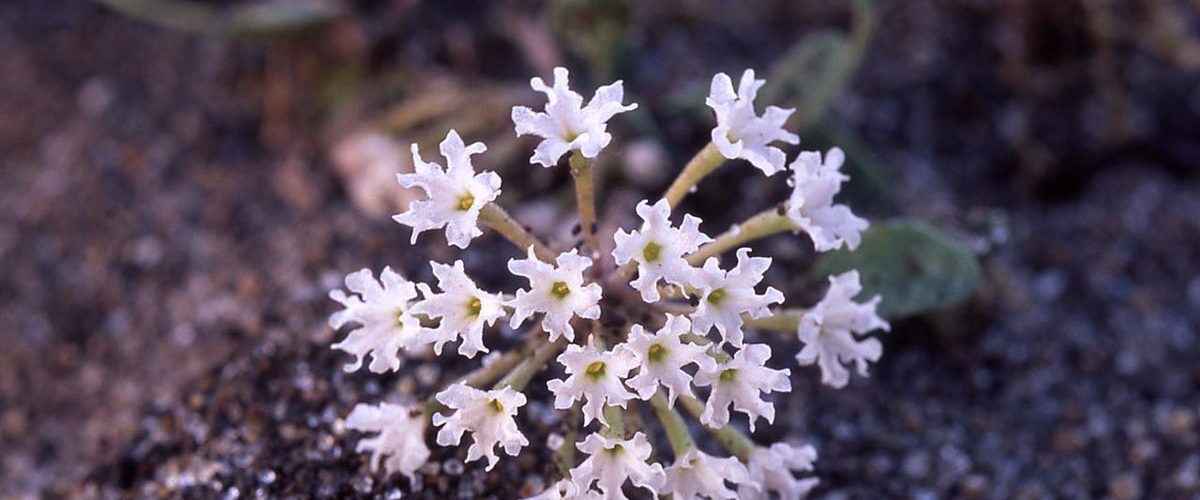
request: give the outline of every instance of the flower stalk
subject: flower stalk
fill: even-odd
[[[624,421],[624,410],[618,406],[610,405],[606,405],[603,411],[607,424],[602,433],[609,438],[620,439],[624,439],[626,432]]]
[[[754,318],[747,315],[743,315],[744,326],[761,330],[766,330],[786,333],[795,334],[799,326],[800,319],[807,310],[796,308],[772,311],[772,315],[760,318]]]
[[[547,346],[547,342],[541,335],[530,335],[523,348],[513,349],[500,356],[499,358],[487,363],[448,385],[463,383],[472,387],[482,387],[502,376],[508,379],[515,370],[519,369],[523,362],[530,361],[530,351],[534,351],[534,357]],[[427,417],[447,408],[432,396],[422,403],[421,408]],[[497,388],[504,386],[498,384]]]
[[[510,387],[518,391],[522,391],[535,374],[543,368],[555,356],[567,345],[566,338],[561,337],[554,342],[545,343],[536,348],[531,357],[526,357],[502,379],[496,384],[495,389]]]
[[[661,390],[650,399],[650,403],[667,436],[673,451],[676,457],[681,456],[694,446],[694,442],[681,415],[668,405],[668,401]]]
[[[734,226],[689,256],[687,261],[692,265],[700,265],[710,257],[717,256],[729,250],[737,248],[749,242],[787,231],[793,231],[798,229],[794,222],[781,210],[772,208],[756,214],[742,223]]]
[[[710,142],[691,159],[680,174],[669,187],[663,196],[673,209],[681,201],[700,180],[709,175],[724,162],[725,158],[714,143]]]
[[[537,257],[544,262],[553,262],[556,253],[534,236],[507,213],[504,209],[494,202],[489,202],[480,210],[479,220],[500,234],[521,249],[526,249],[532,246]]]
[[[593,162],[585,157],[578,150],[571,154],[569,160],[571,172],[575,182],[576,199],[580,217],[580,226],[585,242],[593,253],[600,251],[594,233],[596,222],[595,195]]]
[[[748,461],[750,454],[756,447],[755,443],[737,428],[729,424],[718,428],[704,426],[712,436],[717,439],[726,450],[744,462]],[[699,419],[704,410],[704,404],[694,397],[683,397],[679,399],[685,407],[695,418]]]

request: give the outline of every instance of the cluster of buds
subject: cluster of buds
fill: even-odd
[[[660,199],[637,203],[640,228],[596,235],[593,161],[611,142],[607,121],[637,107],[624,103],[621,81],[597,89],[590,102],[568,87],[568,70],[557,68],[552,87],[535,77],[530,85],[548,98],[543,112],[516,106],[511,113],[517,134],[542,137],[529,162],[553,169],[566,154],[574,178],[582,238],[565,251],[533,235],[495,202],[502,184],[497,173],[476,171],[471,158],[487,151],[483,143],[466,144],[452,129],[439,146],[446,165],[425,161],[413,144],[414,173],[398,175],[400,185],[421,188],[427,196],[394,219],[412,228],[413,243],[423,231],[444,229],[447,243],[465,249],[487,226],[518,246],[526,257],[508,261],[508,270],[529,285],[510,294],[482,290],[459,262],[430,264],[438,285],[414,283],[386,267],[377,278],[367,268],[347,275],[343,289],[329,295],[345,307],[330,317],[332,327],[349,331],[334,347],[355,357],[345,370],[367,369],[377,373],[400,369],[406,353],[431,348],[440,356],[444,344],[459,341],[457,353],[469,359],[490,351],[484,337],[506,316],[514,330],[532,322],[519,348],[487,356],[481,366],[422,403],[357,405],[346,419],[346,427],[374,435],[359,442],[358,451],[370,453],[372,471],[380,466],[410,477],[431,455],[423,431],[432,423],[438,446],[459,446],[465,433],[472,437],[466,461],[486,459],[489,471],[500,460],[496,450],[515,457],[529,442],[514,420],[528,400],[523,392],[537,373],[556,360],[566,376],[547,382],[555,404],[588,435],[562,444],[589,455],[537,498],[624,498],[627,486],[677,498],[802,498],[818,481],[811,473],[817,454],[811,445],[758,445],[730,421],[732,411],[744,414],[752,432],[758,419],[773,423],[776,407],[763,395],[791,390],[791,369],[773,367],[771,346],[745,342],[747,328],[796,335],[803,348],[795,358],[800,366],[817,365],[824,383],[838,389],[848,382],[851,364],[861,376],[881,354],[881,342],[865,334],[889,327],[876,313],[879,297],[856,303],[861,288],[857,271],[832,276],[826,297],[809,309],[783,309],[784,294],[762,283],[772,259],[753,255],[743,244],[777,233],[806,233],[817,251],[856,247],[867,222],[832,200],[848,177],[839,171],[845,158],[841,151],[803,152],[788,166],[785,152],[772,143],[799,144],[799,137],[783,128],[792,110],[769,106],[761,116],[754,108],[755,95],[764,82],[747,69],[736,89],[727,74],[715,75],[707,102],[717,116],[711,142],[692,159]],[[687,213],[674,225],[671,211],[700,180],[731,159],[742,159],[768,176],[790,169],[791,197],[713,238],[700,231],[701,220]],[[652,463],[653,429],[626,429],[625,416],[642,404],[652,413],[671,448],[672,463]],[[683,416],[688,413],[726,449],[719,456],[700,450]],[[642,323],[612,327],[608,318],[645,318]],[[737,262],[723,269],[719,256],[732,250]]]

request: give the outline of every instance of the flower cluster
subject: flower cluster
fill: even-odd
[[[717,116],[711,144],[694,159],[660,200],[642,200],[635,208],[641,226],[604,237],[584,223],[584,242],[567,242],[568,251],[539,240],[496,204],[502,182],[495,172],[477,172],[471,158],[487,151],[482,143],[467,144],[451,129],[439,148],[447,166],[424,161],[413,144],[414,173],[398,175],[400,185],[420,188],[426,195],[394,219],[411,228],[413,243],[423,231],[443,229],[446,243],[465,249],[487,226],[516,244],[525,257],[510,259],[506,269],[528,287],[507,293],[480,289],[461,262],[429,264],[437,286],[412,282],[387,267],[377,277],[367,268],[346,276],[345,288],[329,294],[344,307],[329,319],[346,336],[332,346],[355,357],[344,369],[355,372],[370,355],[369,370],[376,373],[400,370],[407,353],[430,348],[440,356],[445,344],[458,342],[457,353],[469,359],[489,351],[487,335],[505,317],[514,330],[537,317],[518,348],[493,355],[476,370],[422,402],[358,404],[346,418],[347,428],[373,435],[360,440],[357,450],[371,452],[370,465],[413,478],[430,454],[423,431],[432,425],[439,446],[457,446],[470,434],[467,462],[485,459],[489,471],[506,455],[515,456],[530,442],[517,424],[529,382],[553,360],[561,367],[562,376],[546,382],[556,407],[588,433],[572,446],[587,456],[537,498],[624,498],[627,488],[680,498],[801,498],[818,483],[811,475],[817,452],[810,446],[756,445],[730,420],[739,412],[752,432],[760,419],[773,424],[776,412],[771,393],[791,391],[791,369],[775,367],[770,344],[748,342],[747,330],[790,333],[803,345],[795,360],[802,366],[816,365],[825,384],[842,388],[849,381],[851,363],[861,376],[881,354],[881,342],[865,335],[889,325],[875,313],[880,297],[855,301],[862,290],[857,271],[831,277],[827,296],[808,310],[783,309],[784,293],[764,284],[773,259],[752,254],[746,242],[779,232],[805,232],[817,251],[857,246],[868,223],[832,199],[848,177],[839,171],[845,159],[841,151],[801,152],[790,165],[792,193],[783,210],[770,209],[714,239],[701,231],[701,219],[686,213],[674,224],[671,214],[681,195],[728,159],[742,159],[769,176],[786,169],[786,152],[773,144],[798,145],[799,137],[784,128],[792,111],[770,106],[759,116],[753,102],[762,83],[747,69],[736,90],[727,74],[715,75],[707,102]],[[582,215],[594,212],[591,162],[613,141],[606,124],[615,115],[636,109],[636,104],[623,104],[622,82],[600,87],[588,103],[568,86],[568,70],[557,68],[552,87],[535,77],[530,86],[547,97],[543,112],[517,106],[511,113],[517,134],[542,137],[529,161],[549,169],[569,153]],[[654,433],[625,431],[626,413],[651,408],[674,452],[671,464],[652,462]],[[717,436],[730,455],[711,455],[694,442],[680,409]],[[734,261],[724,268],[720,256],[730,249]]]

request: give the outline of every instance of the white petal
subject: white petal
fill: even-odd
[[[410,481],[415,481],[414,472],[429,459],[430,452],[424,441],[425,419],[421,412],[403,406],[385,403],[378,405],[360,404],[356,405],[346,419],[346,428],[366,433],[379,433],[373,437],[365,437],[359,441],[356,448],[357,452],[371,451],[370,467],[372,471],[377,470],[381,459],[388,473],[401,473],[408,477]]]
[[[849,382],[849,371],[845,366],[853,362],[860,376],[867,376],[870,362],[878,361],[882,353],[882,344],[875,338],[860,338],[856,336],[878,329],[888,330],[889,324],[877,315],[876,311],[880,298],[877,296],[866,302],[858,303],[852,300],[861,290],[857,271],[851,271],[830,277],[830,288],[823,299],[801,317],[797,334],[804,346],[797,355],[797,362],[802,365],[817,364],[821,370],[822,382],[836,388],[844,387]]]

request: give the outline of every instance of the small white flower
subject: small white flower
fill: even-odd
[[[756,114],[754,107],[755,95],[766,81],[754,79],[754,70],[746,69],[735,94],[731,78],[723,72],[714,76],[706,104],[715,111],[718,123],[712,132],[712,140],[725,158],[732,159],[743,158],[769,176],[785,168],[786,157],[781,149],[769,145],[773,140],[795,145],[799,143],[799,137],[783,128],[787,120],[795,110],[769,106],[761,117]]]
[[[626,342],[617,347],[627,351],[633,356],[639,368],[639,373],[627,381],[627,385],[637,391],[638,397],[644,400],[650,399],[658,389],[660,384],[669,389],[669,404],[673,406],[679,395],[693,396],[690,385],[692,377],[681,368],[690,363],[698,364],[712,361],[706,354],[706,347],[682,341],[680,336],[691,331],[690,321],[684,316],[667,315],[667,320],[663,327],[653,334],[648,334],[641,325],[633,325]]]
[[[479,390],[460,382],[446,388],[436,396],[438,401],[456,411],[448,417],[439,413],[432,416],[434,426],[442,426],[437,435],[437,443],[442,446],[459,445],[464,431],[472,432],[472,443],[469,449],[466,461],[470,462],[486,456],[488,462],[487,470],[491,470],[499,460],[493,448],[500,445],[509,456],[516,456],[529,442],[519,430],[514,419],[520,407],[526,404],[526,396],[510,387],[488,391]]]
[[[793,177],[788,181],[793,188],[788,205],[787,216],[809,235],[817,251],[822,252],[836,249],[844,245],[852,251],[861,243],[861,234],[869,225],[867,221],[854,215],[846,205],[834,204],[833,198],[841,190],[841,184],[850,178],[839,171],[846,157],[840,148],[831,148],[822,160],[820,152],[811,151],[801,152],[789,167],[793,170]]]
[[[526,500],[604,500],[604,496],[600,492],[593,490],[581,490],[580,487],[568,478],[563,478],[539,494],[525,499]]]
[[[424,283],[417,284],[424,298],[409,309],[413,315],[423,314],[433,318],[441,318],[438,326],[427,331],[428,341],[434,343],[434,349],[440,356],[443,345],[461,336],[463,340],[458,353],[471,359],[479,352],[490,352],[483,344],[483,328],[489,326],[505,315],[502,298],[483,291],[465,273],[462,261],[457,261],[451,266],[431,261],[432,269],[442,293],[436,294]]]
[[[561,254],[556,259],[557,267],[537,260],[532,246],[528,249],[527,258],[522,260],[513,259],[508,262],[509,272],[529,279],[531,290],[519,290],[508,305],[514,308],[511,323],[512,328],[516,328],[532,315],[539,312],[544,313],[542,328],[548,332],[551,341],[565,335],[568,340],[574,340],[574,330],[569,321],[576,315],[586,319],[597,319],[600,315],[599,301],[602,295],[601,287],[593,282],[585,285],[583,273],[593,263],[590,258],[579,255],[577,249]]]
[[[712,327],[716,327],[725,341],[738,348],[743,344],[742,316],[743,312],[756,319],[770,315],[769,305],[782,303],[785,296],[778,290],[769,286],[763,294],[755,293],[755,287],[762,279],[772,260],[764,257],[749,257],[749,248],[738,248],[737,253],[737,265],[730,271],[726,272],[720,269],[716,257],[710,257],[699,271],[693,284],[703,292],[696,309],[691,316],[694,331],[706,336]]]
[[[697,250],[699,246],[712,240],[699,230],[700,219],[686,214],[679,229],[672,227],[670,221],[670,205],[666,199],[661,199],[652,206],[644,199],[636,207],[637,213],[644,221],[640,230],[627,233],[619,228],[614,235],[615,246],[613,255],[617,265],[623,265],[632,260],[638,263],[638,278],[629,284],[641,292],[642,299],[647,302],[657,302],[660,298],[658,283],[660,279],[679,286],[686,286],[695,270],[683,256]]]
[[[331,315],[328,322],[335,330],[353,321],[360,326],[350,332],[345,339],[332,345],[332,348],[342,350],[355,356],[355,360],[344,367],[344,371],[354,371],[360,368],[366,356],[373,355],[368,369],[376,374],[399,369],[401,364],[400,349],[415,349],[423,344],[419,321],[411,315],[410,306],[416,295],[415,286],[386,266],[377,282],[369,268],[346,275],[345,284],[350,292],[358,295],[350,295],[339,289],[330,292],[328,297],[342,304],[346,308]]]
[[[531,80],[531,88],[547,95],[546,111],[538,113],[525,106],[513,107],[512,118],[518,136],[530,134],[544,138],[536,148],[530,161],[548,167],[554,166],[563,154],[571,150],[579,150],[586,158],[594,158],[611,142],[611,135],[606,132],[607,121],[616,114],[636,109],[636,104],[622,105],[623,95],[623,85],[621,81],[598,88],[590,102],[584,107],[582,96],[568,88],[568,70],[560,67],[554,69],[554,87],[547,87],[541,78],[536,77]]]
[[[787,392],[792,389],[789,379],[790,369],[779,370],[767,368],[765,363],[771,356],[770,346],[763,344],[748,344],[725,363],[708,368],[703,365],[694,378],[696,386],[712,386],[711,392],[699,421],[712,427],[721,427],[729,423],[729,407],[731,403],[735,409],[744,413],[749,417],[749,428],[754,431],[756,418],[762,417],[772,424],[776,413],[773,404],[760,398],[760,393]]]
[[[586,400],[582,408],[584,419],[583,425],[587,425],[595,418],[607,427],[608,423],[604,416],[603,409],[605,404],[626,408],[626,400],[633,398],[633,394],[623,385],[622,381],[637,364],[631,355],[624,350],[602,351],[595,346],[594,337],[590,337],[587,346],[571,345],[556,359],[565,367],[568,377],[564,380],[552,380],[548,382],[548,388],[555,396],[555,409],[567,409],[577,400]]]
[[[411,146],[415,173],[397,175],[398,183],[407,188],[418,187],[425,191],[427,199],[412,202],[407,211],[392,217],[398,222],[412,227],[411,243],[415,244],[419,235],[422,231],[445,227],[447,243],[462,248],[467,248],[471,240],[483,233],[477,226],[477,219],[483,207],[500,194],[501,178],[492,171],[476,174],[469,156],[486,152],[486,146],[480,141],[466,147],[456,131],[452,129],[440,144],[440,151],[447,161],[447,168],[443,169],[439,164],[422,160],[416,143]]]
[[[374,405],[360,403],[355,406],[347,417],[345,423],[347,428],[366,433],[379,433],[374,437],[363,438],[357,443],[356,452],[371,451],[370,468],[373,472],[377,470],[381,459],[386,456],[384,466],[388,473],[402,473],[411,481],[415,480],[414,472],[429,459],[430,451],[424,442],[425,418],[421,412],[404,406],[385,403]]]
[[[848,383],[849,373],[845,365],[853,362],[861,376],[868,376],[868,362],[877,361],[882,353],[882,346],[879,340],[873,337],[859,340],[855,334],[864,334],[876,329],[890,330],[889,324],[877,315],[876,308],[881,299],[878,295],[866,302],[856,303],[852,299],[862,291],[858,271],[850,271],[830,278],[830,287],[825,296],[818,304],[804,314],[799,322],[798,335],[804,346],[797,356],[797,361],[802,365],[818,364],[822,374],[822,382],[836,388],[844,387]]]
[[[813,470],[813,463],[817,458],[816,450],[809,444],[798,448],[784,443],[777,443],[768,448],[758,448],[751,452],[747,465],[750,481],[741,485],[738,492],[742,499],[766,500],[770,498],[770,492],[775,492],[783,499],[803,499],[820,481],[814,477],[798,479],[793,476],[792,471],[808,472]]]
[[[571,470],[571,479],[582,489],[589,490],[594,481],[603,492],[606,499],[626,499],[621,486],[629,479],[634,485],[644,488],[657,495],[665,480],[665,475],[661,464],[648,464],[647,461],[653,449],[642,432],[637,432],[631,439],[625,440],[604,437],[598,433],[593,433],[577,446],[579,450],[590,455],[583,463]]]
[[[706,498],[714,500],[721,499],[738,499],[737,493],[726,487],[726,482],[741,484],[749,481],[749,471],[735,457],[717,458],[704,453],[693,447],[675,460],[674,464],[666,469],[666,491],[672,493],[674,500],[695,500]]]

